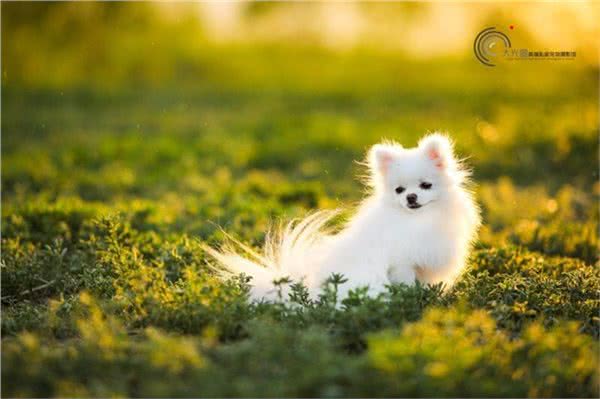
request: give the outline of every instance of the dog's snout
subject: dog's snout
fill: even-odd
[[[412,204],[416,203],[417,199],[417,195],[413,193],[409,194],[408,194],[406,198],[408,202],[408,203]]]

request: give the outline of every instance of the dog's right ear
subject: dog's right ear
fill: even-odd
[[[450,138],[443,134],[437,133],[433,133],[422,138],[419,142],[419,148],[423,149],[426,155],[435,165],[438,169],[443,171],[454,170],[456,166],[456,162],[453,153],[453,144]]]
[[[398,157],[401,146],[397,144],[377,144],[372,146],[369,152],[369,157],[368,155],[370,169],[374,175],[378,175],[385,176],[388,172],[391,163]]]

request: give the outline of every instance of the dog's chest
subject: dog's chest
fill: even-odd
[[[394,258],[412,255],[420,258],[428,254],[443,252],[451,245],[452,240],[451,233],[446,225],[438,217],[431,217],[413,218],[394,225],[386,233],[385,240],[390,251],[390,255]]]

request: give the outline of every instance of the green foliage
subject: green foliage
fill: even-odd
[[[184,236],[162,236],[133,228],[131,222],[138,215],[94,217],[81,224],[76,247],[65,252],[59,237],[53,237],[54,246],[30,246],[25,258],[11,236],[5,238],[2,277],[5,310],[2,321],[4,375],[3,394],[20,396],[71,395],[109,396],[259,396],[429,396],[435,394],[475,396],[498,394],[505,396],[594,396],[595,384],[593,378],[598,361],[591,349],[599,329],[597,292],[600,284],[597,268],[577,259],[552,257],[510,246],[475,250],[467,272],[452,289],[443,291],[441,286],[390,286],[386,294],[371,298],[360,288],[342,299],[337,297],[337,287],[346,280],[340,275],[332,276],[318,301],[308,300],[304,286],[293,285],[287,301],[249,304],[245,279],[221,280],[206,266],[199,243]],[[41,281],[50,272],[64,281],[29,293],[31,281]],[[80,259],[88,259],[84,268],[62,267]]]
[[[194,375],[194,370],[205,365],[205,358],[200,352],[200,342],[195,339],[170,336],[153,328],[143,330],[140,337],[130,337],[119,321],[112,316],[108,317],[88,293],[81,293],[72,319],[78,338],[65,341],[61,344],[45,342],[32,333],[24,333],[6,340],[3,349],[3,361],[11,366],[2,369],[3,395],[31,397],[48,396],[141,396],[160,395],[165,386],[154,382],[164,378],[170,380],[169,391],[164,394],[185,388],[185,381]]]
[[[432,397],[442,392],[448,396],[486,397],[490,396],[511,397],[562,397],[566,396],[583,397],[596,395],[598,383],[597,367],[599,345],[590,337],[578,334],[578,326],[572,322],[546,332],[540,324],[535,323],[526,328],[520,338],[512,340],[506,334],[498,331],[494,322],[483,310],[470,313],[435,309],[428,312],[421,321],[408,326],[400,333],[383,333],[371,338],[369,342],[369,356],[373,365],[384,373],[386,379],[379,391],[381,395],[400,397]]]
[[[165,22],[149,4],[50,4],[2,3],[2,257],[0,262],[2,298],[2,395],[19,397],[74,396],[188,397],[327,396],[556,396],[597,397],[600,274],[598,267],[598,69],[564,63],[519,63],[511,69],[489,71],[469,59],[420,60],[370,47],[335,53],[321,46],[291,43],[280,46],[249,43],[217,46],[205,43],[201,29],[191,21]],[[251,246],[260,247],[270,226],[316,209],[353,205],[364,193],[354,176],[364,172],[352,162],[362,159],[367,146],[385,137],[412,146],[425,131],[445,129],[456,139],[458,153],[474,168],[475,193],[485,220],[466,271],[453,287],[396,285],[375,298],[358,288],[342,299],[336,294],[345,277],[333,274],[317,300],[309,300],[304,286],[281,281],[273,286],[282,293],[280,301],[250,303],[246,278],[223,279],[207,262],[201,244],[216,244],[224,238],[220,227]]]
[[[483,310],[468,311],[460,307],[452,309],[429,308],[421,320],[406,325],[401,332],[389,330],[368,336],[368,351],[357,354],[340,351],[334,338],[325,328],[316,325],[300,329],[262,318],[249,323],[250,337],[232,343],[218,344],[211,328],[196,336],[175,336],[151,327],[128,334],[117,318],[108,313],[85,292],[79,296],[72,318],[78,336],[59,343],[27,332],[5,339],[2,360],[12,367],[3,367],[3,394],[13,396],[173,396],[177,397],[202,396],[214,397],[265,396],[307,397],[324,396],[433,396],[440,392],[450,396],[559,396],[592,397],[597,390],[598,343],[590,337],[578,333],[576,322],[548,330],[536,322],[527,327],[519,338],[511,339],[506,333],[497,330],[494,320]]]
[[[466,301],[473,306],[487,308],[501,327],[517,332],[531,320],[540,319],[547,325],[555,324],[559,320],[566,318],[581,321],[580,331],[592,334],[596,337],[600,336],[600,320],[598,316],[600,284],[600,274],[597,266],[590,266],[581,261],[568,258],[552,258],[509,247],[500,249],[482,250],[475,253],[471,262],[472,267],[453,288],[453,295]]]

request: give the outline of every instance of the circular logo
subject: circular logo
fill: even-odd
[[[478,60],[483,64],[491,67],[495,66],[493,60],[503,56],[505,51],[511,47],[510,39],[502,32],[495,30],[495,26],[490,28],[487,28],[480,32],[475,39],[474,44],[474,53]]]

